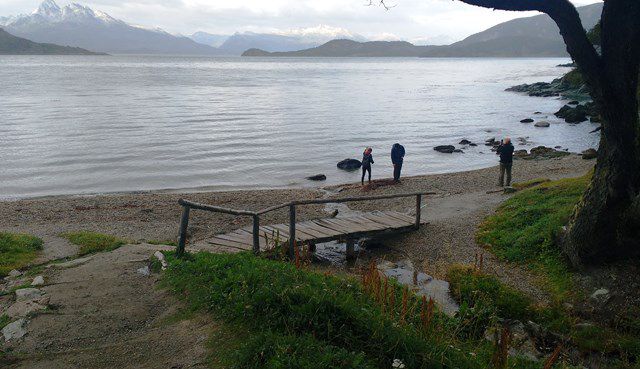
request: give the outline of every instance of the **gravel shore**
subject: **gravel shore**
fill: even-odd
[[[431,223],[415,232],[395,237],[384,243],[405,253],[428,273],[438,277],[443,277],[447,267],[453,263],[472,263],[476,254],[484,251],[474,243],[475,230],[480,221],[494,210],[508,196],[501,193],[486,193],[497,188],[497,166],[473,171],[402,178],[401,184],[391,185],[387,179],[363,187],[358,184],[349,184],[321,189],[290,189],[189,193],[171,193],[165,192],[116,194],[85,196],[63,196],[0,202],[0,231],[23,232],[41,237],[45,242],[45,250],[39,262],[76,254],[76,248],[58,236],[65,231],[87,230],[115,235],[131,241],[176,241],[181,209],[177,202],[180,198],[232,208],[256,210],[295,199],[376,195],[419,191],[434,192],[438,194],[424,198],[423,217]],[[539,160],[516,161],[514,165],[514,183],[542,177],[552,179],[583,175],[596,163],[572,154],[562,158]],[[252,219],[193,210],[189,228],[192,244],[202,240],[214,234],[238,228],[250,224]],[[540,294],[534,286],[528,287],[532,278],[524,278],[526,271],[498,262],[485,252],[485,268],[510,283],[535,294]],[[349,209],[365,211],[391,209],[409,213],[415,213],[415,198],[349,203]],[[331,210],[319,205],[298,207],[298,220],[323,217]],[[261,218],[262,224],[287,222],[288,214],[285,208]]]

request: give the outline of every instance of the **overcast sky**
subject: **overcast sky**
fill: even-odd
[[[453,0],[387,0],[388,4],[396,6],[387,11],[379,7],[364,6],[369,0],[92,0],[86,1],[74,0],[95,10],[101,10],[128,23],[151,27],[159,27],[171,33],[189,34],[198,31],[221,34],[229,34],[239,31],[269,32],[312,27],[320,25],[345,29],[371,39],[400,39],[411,40],[424,39],[432,41],[455,41],[509,19],[537,14],[496,11],[478,8]],[[40,0],[0,0],[0,15],[5,16],[31,12],[39,6]],[[571,0],[576,5],[592,4],[598,0]],[[58,4],[63,7],[72,1],[58,0]]]

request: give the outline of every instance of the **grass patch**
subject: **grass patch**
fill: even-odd
[[[43,248],[43,241],[36,237],[25,234],[19,234],[0,232],[0,277],[6,276],[11,270],[22,268],[26,266],[37,257],[38,253]]]
[[[551,180],[547,178],[539,178],[537,179],[533,179],[528,181],[515,183],[512,184],[512,187],[516,188],[517,190],[521,190],[529,188],[534,187],[541,184],[550,182]]]
[[[256,257],[249,253],[229,254],[199,253],[178,261],[171,253],[166,253],[169,266],[163,277],[162,284],[184,300],[190,310],[212,313],[229,327],[241,326],[246,338],[232,348],[223,351],[221,361],[229,360],[235,368],[390,368],[397,358],[408,368],[489,368],[494,346],[478,337],[466,333],[472,313],[451,319],[437,310],[424,310],[425,303],[413,294],[392,282],[377,285],[377,290],[373,292],[370,282],[363,284],[352,278],[334,276],[297,268],[289,263]],[[510,358],[511,367],[526,368],[539,368],[543,365],[518,358]]]
[[[529,265],[543,277],[543,283],[559,302],[572,292],[573,284],[564,259],[555,243],[558,233],[567,223],[576,205],[589,184],[591,173],[582,177],[566,179],[542,183],[534,187],[523,190],[504,202],[493,215],[489,217],[482,223],[476,236],[478,243],[486,246],[500,259]]]
[[[455,300],[467,308],[485,312],[481,316],[485,316],[485,320],[476,322],[477,329],[482,331],[492,323],[490,316],[499,317],[505,319],[515,319],[524,322],[529,320],[539,323],[555,332],[564,333],[569,333],[574,321],[558,305],[544,306],[538,305],[529,297],[523,293],[500,282],[495,276],[482,273],[469,266],[458,265],[450,268],[447,273],[447,278],[450,283],[450,291]]]
[[[11,322],[11,321],[10,317],[5,314],[4,314],[0,316],[0,330],[2,329]]]
[[[79,255],[83,256],[88,254],[105,251],[111,251],[127,243],[125,241],[114,236],[86,231],[81,231],[77,232],[67,232],[60,235],[73,244],[80,246]]]

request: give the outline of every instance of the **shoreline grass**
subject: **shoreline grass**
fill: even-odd
[[[374,281],[365,275],[362,282],[353,278],[328,275],[296,267],[289,263],[256,257],[249,253],[229,254],[196,253],[179,260],[167,251],[168,268],[163,275],[161,284],[182,299],[189,309],[210,314],[230,327],[241,326],[245,336],[241,343],[232,345],[219,360],[231,362],[233,368],[334,368],[390,368],[396,359],[408,368],[489,368],[495,348],[479,334],[468,334],[469,315],[451,318],[434,308],[408,290],[387,279]],[[510,367],[527,368],[541,368],[543,364],[516,357],[509,357]]]
[[[476,236],[477,242],[486,247],[501,260],[525,264],[541,278],[541,285],[558,301],[574,297],[576,293],[569,269],[565,259],[556,243],[559,234],[568,221],[574,209],[590,182],[591,172],[581,177],[542,182],[530,188],[524,189],[503,203],[494,214],[488,217],[480,226]]]
[[[43,248],[43,241],[39,238],[26,234],[19,234],[4,232],[0,232],[0,277],[6,276],[11,270],[24,268],[37,257],[38,253]]]

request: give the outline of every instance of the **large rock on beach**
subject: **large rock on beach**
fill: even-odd
[[[581,154],[583,159],[588,160],[597,158],[597,154],[598,154],[597,150],[590,148],[591,149],[584,150]]]
[[[347,170],[355,170],[359,169],[362,165],[362,164],[359,160],[355,159],[345,159],[337,163],[337,167],[340,169]]]
[[[434,146],[434,150],[442,153],[446,153],[450,154],[454,152],[457,149],[452,145],[440,145],[435,147]]]

